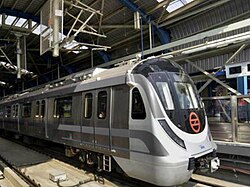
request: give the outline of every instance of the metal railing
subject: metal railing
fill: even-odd
[[[225,96],[215,97],[203,98],[203,100],[208,119],[209,126],[214,139],[224,141],[235,142],[250,143],[250,95],[240,96]]]

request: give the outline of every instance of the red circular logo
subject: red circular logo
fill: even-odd
[[[192,130],[196,133],[197,133],[199,132],[201,127],[200,122],[198,115],[194,112],[191,112],[189,116],[189,123]]]

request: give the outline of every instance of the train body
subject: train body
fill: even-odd
[[[216,147],[210,134],[203,105],[190,78],[179,65],[169,60],[161,58],[151,58],[142,62],[127,64],[110,69],[97,68],[73,77],[71,83],[61,82],[32,91],[4,98],[0,103],[0,128],[5,130],[14,132],[23,136],[35,137],[63,144],[67,147],[84,153],[84,162],[92,155],[102,155],[103,168],[109,166],[105,170],[112,170],[110,159],[114,160],[128,176],[161,186],[168,186],[181,184],[188,181],[195,167],[207,167],[211,163],[214,170],[218,167],[219,161],[215,156]],[[82,81],[74,82],[76,78]]]

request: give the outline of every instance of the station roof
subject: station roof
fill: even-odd
[[[5,87],[12,92],[26,88],[47,82],[60,77],[91,67],[91,48],[89,47],[79,49],[74,52],[71,48],[74,46],[65,46],[60,52],[60,56],[55,58],[50,51],[40,56],[40,40],[39,35],[41,31],[40,16],[40,10],[47,1],[45,0],[0,0],[0,28],[0,45],[1,49],[0,54],[0,83],[1,91]],[[165,44],[171,41],[170,33],[168,29],[171,25],[176,24],[186,17],[184,16],[192,11],[203,10],[202,7],[217,2],[213,0],[117,0],[82,0],[81,2],[90,7],[101,12],[102,16],[91,19],[89,24],[94,28],[107,37],[102,38],[84,33],[80,33],[76,38],[77,42],[88,43],[112,47],[106,51],[94,51],[94,66],[108,62],[108,61],[141,51],[149,48],[149,22],[152,25],[153,39],[152,43],[153,47]],[[17,39],[16,32],[26,36],[26,50],[27,70],[34,73],[23,76],[21,80],[16,79],[15,67],[17,64],[16,49]],[[77,5],[78,0],[63,0],[66,2],[64,8],[69,14],[64,14],[64,36],[69,31],[75,20],[69,15],[78,16],[77,8],[69,4]],[[137,10],[142,18],[142,25],[141,29],[134,29],[134,14]],[[90,14],[82,14],[81,17],[87,19]]]

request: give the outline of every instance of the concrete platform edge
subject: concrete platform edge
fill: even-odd
[[[29,187],[29,185],[22,180],[17,174],[8,167],[1,161],[0,162],[0,169],[3,173],[3,174],[7,180],[8,179],[13,185],[13,186],[18,187]]]

